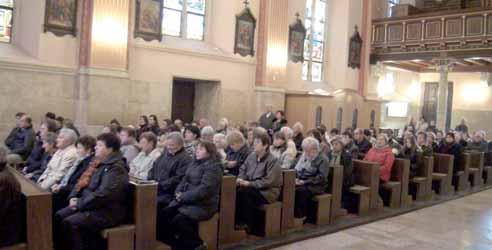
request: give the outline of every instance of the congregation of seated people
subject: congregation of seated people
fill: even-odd
[[[102,230],[124,223],[128,212],[127,197],[129,178],[157,182],[157,239],[177,249],[206,249],[206,245],[199,233],[199,222],[210,219],[219,209],[220,193],[222,177],[228,175],[237,177],[235,228],[250,232],[256,219],[253,213],[255,208],[279,201],[283,184],[282,170],[294,170],[296,175],[294,216],[304,220],[309,215],[308,203],[315,196],[327,192],[333,167],[340,165],[343,169],[342,192],[342,206],[349,211],[354,211],[355,202],[349,188],[354,185],[352,160],[362,160],[379,163],[379,181],[384,184],[390,180],[392,167],[396,157],[411,161],[410,176],[415,176],[418,155],[430,156],[434,153],[454,155],[455,166],[460,161],[464,150],[488,152],[492,149],[486,139],[485,131],[476,131],[471,138],[464,120],[455,130],[445,132],[437,129],[434,122],[427,123],[421,119],[417,124],[412,119],[399,134],[391,130],[379,134],[377,129],[346,128],[343,132],[336,128],[329,130],[323,125],[305,131],[303,124],[296,122],[290,127],[283,111],[273,112],[269,110],[256,122],[234,125],[226,118],[221,119],[214,128],[211,122],[203,118],[196,122],[186,123],[179,119],[172,121],[168,119],[159,120],[156,115],[138,117],[138,126],[122,126],[118,120],[112,119],[97,137],[86,135],[80,136],[72,121],[48,112],[35,133],[32,120],[26,113],[15,114],[16,125],[5,140],[5,149],[0,150],[0,195],[2,202],[0,206],[0,247],[14,244],[22,238],[18,223],[9,223],[18,219],[20,186],[4,168],[8,164],[18,168],[24,176],[53,194],[53,225],[55,249],[102,249],[104,244],[97,234]]]

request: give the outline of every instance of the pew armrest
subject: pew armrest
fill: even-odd
[[[470,173],[474,173],[479,172],[479,169],[477,168],[469,168]]]
[[[447,178],[447,174],[438,173],[434,173],[432,174],[433,180],[439,180]]]
[[[350,190],[352,193],[359,194],[370,190],[370,188],[368,187],[357,185],[355,185],[351,187]]]
[[[392,189],[397,187],[401,185],[401,183],[399,182],[393,182],[392,181],[382,184],[382,187],[386,189]]]
[[[313,197],[313,200],[318,202],[321,201],[331,200],[332,196],[331,194],[320,194],[322,195],[317,195]]]

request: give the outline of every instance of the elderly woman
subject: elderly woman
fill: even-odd
[[[66,174],[69,169],[73,164],[77,158],[77,150],[75,146],[77,139],[77,135],[73,130],[67,129],[61,129],[58,135],[56,145],[57,149],[58,149],[49,162],[46,169],[43,173],[38,180],[40,187],[44,189],[50,189],[54,185],[59,183]]]
[[[19,223],[25,218],[22,207],[23,206],[21,188],[19,183],[16,179],[6,168],[7,164],[6,157],[7,153],[5,149],[1,148],[0,151],[0,221],[0,248],[5,249],[9,249],[8,247],[20,242],[22,239],[23,223]]]
[[[189,157],[193,157],[195,153],[195,149],[199,141],[200,137],[200,130],[198,127],[194,126],[187,126],[185,129],[184,133],[185,147],[185,151],[191,156]]]
[[[295,208],[294,213],[296,218],[301,218],[306,217],[308,208],[309,201],[316,195],[321,194],[325,191],[328,173],[329,161],[320,151],[320,145],[318,141],[311,137],[304,139],[302,145],[303,153],[296,165],[295,164],[296,176]]]
[[[228,131],[229,122],[227,118],[222,118],[219,122],[217,128],[217,133],[221,133],[225,135],[227,135]]]
[[[238,175],[240,166],[242,166],[251,152],[242,133],[237,131],[233,131],[228,134],[226,138],[228,146],[226,153],[227,153],[226,160],[226,168],[225,172],[236,176]]]
[[[329,167],[342,166],[343,168],[343,174],[342,195],[342,199],[343,207],[347,208],[355,206],[356,204],[354,199],[351,199],[350,187],[352,187],[354,183],[353,174],[353,170],[352,155],[350,151],[346,150],[341,138],[334,138],[331,143],[332,143],[333,149],[330,154],[329,159]],[[329,175],[334,174],[331,170]],[[332,178],[328,178],[329,182]],[[332,185],[328,182],[328,186]]]
[[[57,138],[57,134],[53,132],[48,132],[47,134],[43,136],[43,143],[42,145],[44,153],[41,159],[41,164],[39,168],[25,175],[25,177],[37,182],[41,175],[43,174],[46,169],[48,164],[55,153],[56,153],[57,149],[56,144]]]
[[[453,171],[455,175],[459,170],[458,166],[461,163],[463,151],[463,147],[456,141],[454,133],[448,132],[450,133],[447,133],[444,141],[439,148],[438,152],[442,154],[446,154],[453,155],[454,157],[454,166]]]
[[[26,162],[26,164],[23,170],[23,174],[28,174],[40,170],[42,164],[43,158],[45,152],[43,148],[43,138],[45,138],[47,133],[50,132],[56,133],[57,128],[57,124],[52,120],[45,120],[41,125],[39,129],[39,134],[38,134],[32,151]]]
[[[279,197],[282,185],[282,175],[280,166],[277,159],[269,152],[270,138],[266,132],[259,132],[255,134],[254,147],[254,152],[250,154],[244,163],[240,168],[238,177],[236,181],[238,186],[236,204],[236,225],[238,229],[242,229],[249,230],[255,219],[254,212],[255,208],[265,204],[269,204],[277,201]]]
[[[299,152],[302,151],[302,142],[304,139],[303,130],[304,132],[304,127],[300,122],[296,122],[293,126],[292,128],[293,132],[293,140],[296,146],[296,150]]]
[[[208,141],[203,141],[198,143],[195,154],[194,160],[187,168],[186,174],[176,189],[174,199],[168,207],[164,210],[165,214],[159,222],[163,230],[159,237],[162,241],[171,245],[175,249],[207,249],[199,235],[199,222],[210,219],[219,209],[220,189],[222,178],[222,170],[221,163],[214,144]]]
[[[225,151],[228,145],[227,146],[226,136],[223,134],[215,134],[213,138],[213,143],[214,143],[218,153],[220,157],[220,161],[225,163],[227,155]]]
[[[213,136],[215,135],[215,131],[211,126],[207,126],[201,129],[201,140],[213,142]]]
[[[152,169],[155,160],[160,157],[161,153],[156,147],[157,143],[157,137],[151,132],[145,132],[140,136],[140,140],[139,145],[142,150],[133,160],[130,164],[130,176],[132,176],[142,180],[147,180],[149,171]]]
[[[295,154],[297,157],[297,150],[296,145],[292,138],[293,138],[294,134],[293,130],[289,127],[285,126],[280,129],[280,132],[284,134],[286,140],[287,146],[287,148],[291,154]]]
[[[69,196],[69,206],[57,212],[55,216],[55,225],[60,236],[60,249],[70,249],[74,250],[91,249],[100,249],[99,246],[93,246],[97,241],[93,241],[93,235],[104,229],[116,226],[123,222],[127,214],[127,206],[128,174],[123,157],[120,151],[120,140],[116,135],[108,133],[109,134],[102,134],[98,136],[95,150],[95,157],[80,178]]]
[[[380,180],[383,182],[387,182],[390,180],[392,167],[395,159],[392,149],[388,144],[388,138],[386,134],[380,134],[377,139],[377,143],[369,151],[364,158],[365,161],[375,162],[380,164]]]
[[[287,143],[287,139],[283,133],[279,131],[274,134],[273,139],[273,144],[274,145],[270,146],[270,151],[273,155],[279,159],[279,161],[281,168],[286,169],[290,169],[296,157],[297,152],[296,151],[292,149],[288,149]]]
[[[318,129],[312,129],[307,132],[307,137],[311,137],[317,139],[320,144],[320,149],[322,153],[326,156],[328,156],[331,150],[330,146],[326,140],[326,139],[321,133]]]

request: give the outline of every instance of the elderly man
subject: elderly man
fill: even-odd
[[[466,148],[466,150],[472,151],[476,151],[486,153],[488,152],[488,144],[486,140],[484,139],[486,134],[485,133],[484,131],[476,131],[474,135],[471,143],[468,143],[468,145]]]
[[[466,133],[468,133],[468,126],[466,124],[465,118],[464,120],[463,118],[458,126],[456,126],[455,131]]]
[[[125,159],[127,164],[130,164],[137,155],[139,154],[140,150],[138,146],[138,143],[136,139],[136,131],[131,128],[127,127],[122,129],[119,133],[119,137],[121,142],[121,147],[120,151],[122,152],[123,156]]]
[[[354,142],[357,147],[358,147],[359,153],[366,154],[370,150],[372,146],[365,136],[362,129],[359,128],[354,131]]]
[[[281,168],[277,159],[268,151],[271,144],[269,135],[264,132],[259,132],[255,134],[254,145],[254,152],[250,154],[242,166],[240,167],[237,181],[236,218],[236,222],[237,228],[248,230],[250,229],[254,219],[254,209],[262,205],[272,203],[278,200],[282,184],[282,177]]]
[[[329,160],[324,155],[320,153],[320,146],[318,141],[315,138],[309,137],[304,139],[302,143],[303,153],[295,166],[296,174],[297,172],[296,183],[295,206],[294,214],[296,218],[304,218],[307,214],[309,201],[316,195],[323,193],[326,188],[326,184],[328,175]]]
[[[48,164],[46,169],[43,173],[38,180],[40,187],[44,189],[50,189],[54,185],[59,183],[65,175],[76,160],[78,156],[77,151],[75,144],[77,141],[77,135],[73,130],[64,128],[63,127],[58,134],[56,146],[58,150],[56,152],[53,156]]]
[[[165,150],[161,155],[154,163],[153,168],[148,172],[148,180],[154,180],[158,182],[158,202],[159,208],[165,208],[174,199],[175,189],[185,174],[187,166],[191,163],[192,159],[186,152],[184,148],[184,139],[180,132],[173,132],[166,135]]]
[[[30,117],[24,114],[18,121],[18,128],[9,136],[5,142],[7,147],[10,151],[7,157],[7,163],[18,163],[28,158],[33,148],[35,140],[35,133],[32,127],[32,121]]]

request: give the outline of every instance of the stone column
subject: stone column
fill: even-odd
[[[448,74],[450,70],[452,63],[449,58],[441,58],[436,60],[437,66],[437,70],[440,75],[438,90],[438,96],[437,115],[437,119],[436,123],[439,128],[444,128],[446,131],[449,130],[449,124],[446,123],[447,119],[447,115],[448,93]]]

